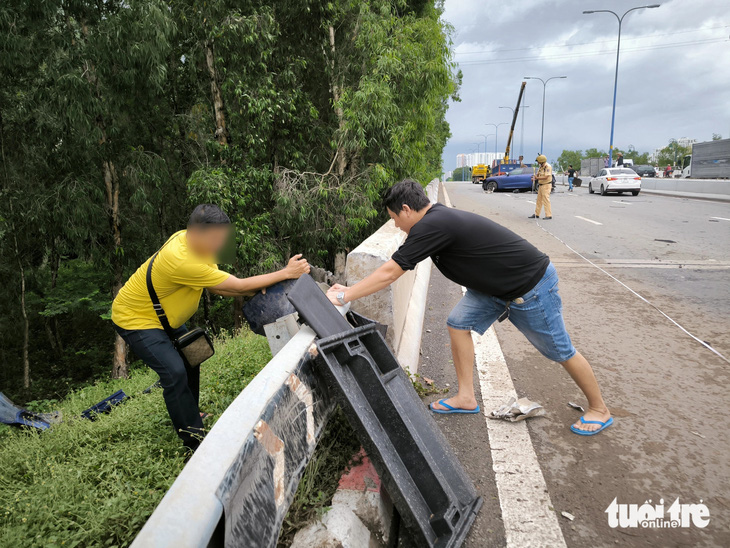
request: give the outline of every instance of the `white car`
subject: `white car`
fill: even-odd
[[[615,192],[621,194],[624,192],[631,192],[633,196],[637,196],[641,188],[641,178],[636,172],[629,168],[617,167],[619,168],[605,168],[600,170],[597,176],[592,178],[588,186],[589,193],[599,192],[604,196],[611,192]]]

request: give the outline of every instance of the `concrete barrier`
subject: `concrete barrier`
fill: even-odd
[[[407,272],[395,283],[379,292],[354,302],[352,309],[365,316],[388,326],[387,340],[393,349],[400,364],[413,374],[417,371],[419,359],[421,335],[432,262],[430,258],[419,264],[415,270]],[[347,285],[353,285],[387,262],[406,238],[406,234],[396,228],[392,219],[374,233],[348,254],[346,268]],[[435,179],[425,188],[432,204],[438,200],[439,181]]]
[[[642,192],[661,194],[670,196],[725,201],[730,201],[730,180],[692,179],[687,179],[655,177],[644,177],[641,182]],[[556,175],[556,181],[558,185],[567,185],[567,175]],[[592,177],[582,177],[582,187],[587,187]]]
[[[333,404],[319,378],[313,371],[313,360],[309,353],[316,334],[305,325],[274,357],[237,397],[218,420],[132,543],[132,548],[182,548],[252,546],[259,548],[274,547],[285,516],[317,441],[333,410]],[[403,276],[392,290],[380,292],[373,301],[360,303],[359,312],[388,325],[400,363],[413,372],[417,366],[431,264],[429,260],[421,263],[415,271]],[[385,262],[406,237],[389,222],[348,256],[348,283],[353,283]],[[379,493],[370,495],[370,506],[382,514],[385,507]],[[436,202],[439,182],[435,179],[428,187],[429,198]],[[339,493],[339,499],[353,502],[351,494]],[[335,529],[347,521],[331,523]]]

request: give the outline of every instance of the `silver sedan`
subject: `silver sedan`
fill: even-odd
[[[589,193],[599,192],[604,196],[611,192],[622,194],[624,192],[631,192],[633,196],[637,196],[641,188],[641,178],[634,170],[627,168],[618,167],[616,168],[605,168],[600,171],[597,176],[592,178],[588,186]]]

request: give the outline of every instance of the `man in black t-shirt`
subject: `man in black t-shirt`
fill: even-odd
[[[447,278],[467,288],[465,295],[452,311],[447,321],[459,387],[456,396],[430,404],[433,413],[479,413],[473,386],[474,351],[471,330],[483,334],[496,321],[510,320],[545,357],[561,363],[584,393],[588,401],[588,411],[570,430],[580,435],[594,435],[612,424],[613,420],[603,400],[596,379],[588,362],[573,346],[564,325],[557,273],[549,258],[520,236],[495,222],[482,216],[431,203],[418,182],[406,180],[393,186],[384,196],[385,205],[396,226],[409,235],[390,260],[364,279],[350,288],[337,284],[327,292],[330,301],[339,306],[384,289],[429,256]]]
[[[576,170],[574,169],[572,165],[569,165],[567,171],[569,187],[569,192],[573,192],[573,184]]]

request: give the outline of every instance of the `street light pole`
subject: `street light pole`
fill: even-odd
[[[494,134],[487,135],[483,134],[478,134],[478,136],[484,137],[484,147],[485,159],[485,163],[488,163],[486,162],[487,146],[487,139],[489,136],[493,136]]]
[[[543,85],[542,113],[541,131],[541,135],[540,154],[543,154],[544,134],[545,103],[546,91],[546,86],[549,81],[555,79],[566,79],[568,76],[554,76],[544,80],[538,77],[526,77],[523,79],[530,79],[539,80]]]
[[[620,48],[622,25],[623,20],[628,13],[642,9],[651,9],[660,7],[660,4],[654,4],[650,5],[638,6],[628,10],[622,15],[620,16],[612,10],[591,10],[583,11],[583,14],[606,13],[612,13],[617,19],[619,24],[617,46],[615,74],[612,115],[610,137],[609,160],[609,167],[613,165],[613,149],[616,105],[618,73],[619,68]]]
[[[497,154],[498,140],[498,127],[502,125],[508,125],[508,123],[502,123],[496,124],[492,123],[488,123],[484,125],[490,126],[494,126],[495,128],[495,155]]]

